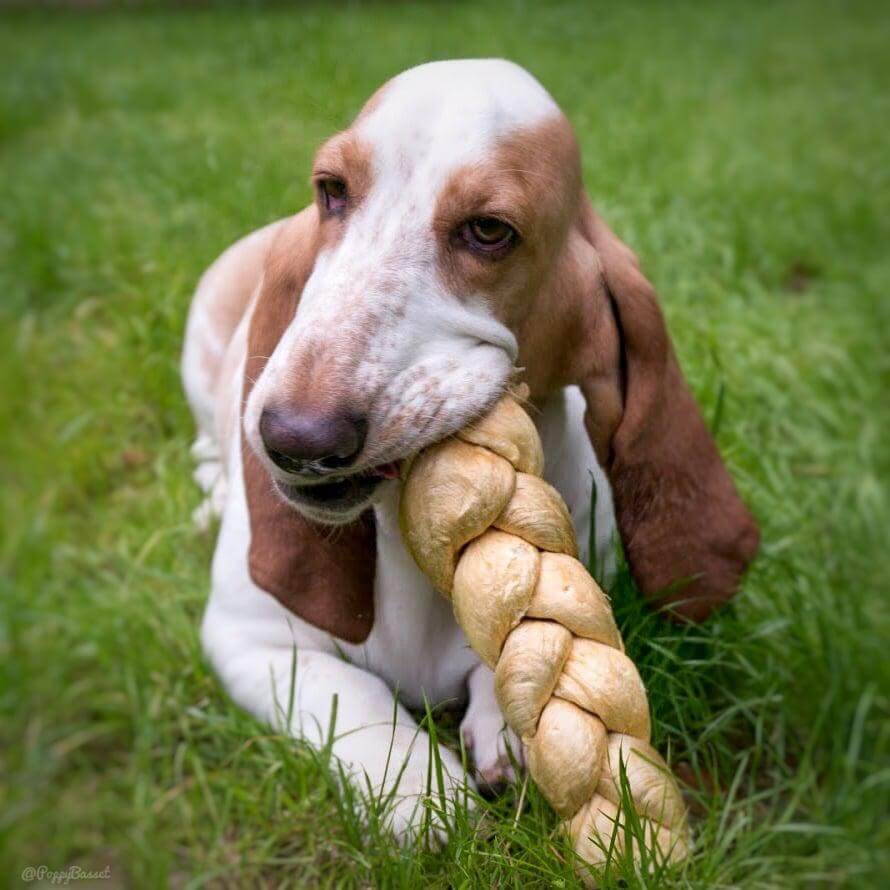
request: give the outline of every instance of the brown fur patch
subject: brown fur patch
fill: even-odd
[[[388,81],[376,90],[365,103],[356,118],[353,124],[357,123],[373,113],[381,104],[391,83]]]
[[[373,181],[372,154],[370,146],[356,135],[352,130],[346,130],[330,138],[318,149],[313,166],[313,177],[326,176],[340,179],[346,184],[348,193],[347,212],[343,217],[328,217],[322,202],[318,201],[320,218],[324,229],[327,222],[340,223],[348,213],[362,202],[370,190]],[[322,232],[323,237],[330,237],[330,232]]]
[[[533,127],[520,129],[503,140],[491,154],[453,172],[438,197],[433,223],[437,238],[439,267],[446,286],[457,295],[485,293],[495,315],[515,331],[535,293],[541,286],[565,237],[579,195],[580,177],[570,172],[579,170],[578,149],[569,123],[561,114]],[[471,217],[497,216],[512,225],[520,235],[519,245],[502,259],[480,257],[455,240],[455,231]]]

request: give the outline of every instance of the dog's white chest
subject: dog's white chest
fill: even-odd
[[[398,525],[398,482],[387,483],[375,507],[377,553],[375,588],[375,618],[372,632],[361,645],[344,647],[351,660],[380,676],[411,706],[422,706],[424,699],[439,703],[450,700],[459,703],[465,699],[467,674],[479,661],[467,643],[453,616],[451,605],[430,583],[417,566],[404,545]]]

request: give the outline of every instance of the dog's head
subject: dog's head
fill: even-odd
[[[551,98],[527,72],[505,61],[482,60],[426,64],[396,77],[371,99],[352,126],[326,142],[317,152],[312,175],[316,196],[311,232],[296,223],[273,247],[259,304],[282,303],[298,285],[296,267],[313,258],[295,313],[278,340],[251,394],[246,409],[246,434],[282,491],[315,520],[340,523],[356,517],[396,461],[448,435],[491,406],[505,388],[518,356],[517,334],[531,302],[555,258],[579,199],[579,164],[570,127]]]
[[[268,257],[250,331],[244,434],[283,496],[311,519],[332,525],[352,521],[367,507],[382,481],[396,474],[396,462],[457,430],[496,402],[518,367],[535,400],[565,384],[578,383],[588,400],[587,430],[613,484],[620,528],[632,567],[645,590],[690,577],[710,599],[729,596],[756,544],[756,530],[741,503],[676,364],[656,298],[629,251],[595,215],[582,191],[579,152],[570,124],[544,88],[522,68],[498,59],[430,63],[400,74],[374,95],[351,126],[319,148],[312,172],[317,201],[283,228]]]

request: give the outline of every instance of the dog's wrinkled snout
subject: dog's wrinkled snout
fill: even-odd
[[[319,474],[346,469],[355,462],[364,445],[367,429],[367,420],[347,411],[324,411],[313,409],[270,406],[263,409],[259,424],[260,435],[269,458],[285,472]]]

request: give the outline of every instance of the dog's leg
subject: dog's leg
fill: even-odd
[[[205,495],[205,499],[193,512],[192,517],[197,527],[203,530],[209,527],[212,520],[221,514],[225,501],[226,486],[220,445],[216,433],[214,418],[220,346],[213,339],[209,324],[202,318],[206,310],[195,300],[187,329],[181,364],[182,380],[197,428],[197,436],[191,448],[191,455],[195,464],[193,478]]]
[[[373,806],[375,798],[385,823],[401,841],[414,839],[424,818],[423,801],[429,789],[434,811],[442,811],[430,738],[418,725],[380,678],[343,660],[338,655],[274,643],[263,643],[239,632],[233,619],[217,612],[211,603],[205,615],[202,634],[204,647],[232,700],[261,720],[321,750],[329,750],[362,795],[364,804]],[[446,810],[460,793],[464,783],[462,763],[451,751],[438,749],[445,780]],[[431,821],[441,828],[438,813]]]
[[[214,519],[221,516],[226,500],[226,481],[219,446],[216,440],[211,434],[201,431],[193,444],[190,452],[195,464],[193,478],[206,497],[192,513],[192,518],[196,526],[201,530],[206,530]]]
[[[500,786],[516,779],[511,757],[521,766],[523,762],[522,746],[517,735],[506,725],[495,695],[493,673],[485,664],[479,664],[470,674],[468,680],[469,702],[460,730],[464,745],[473,758],[476,779],[482,789],[494,791]]]

